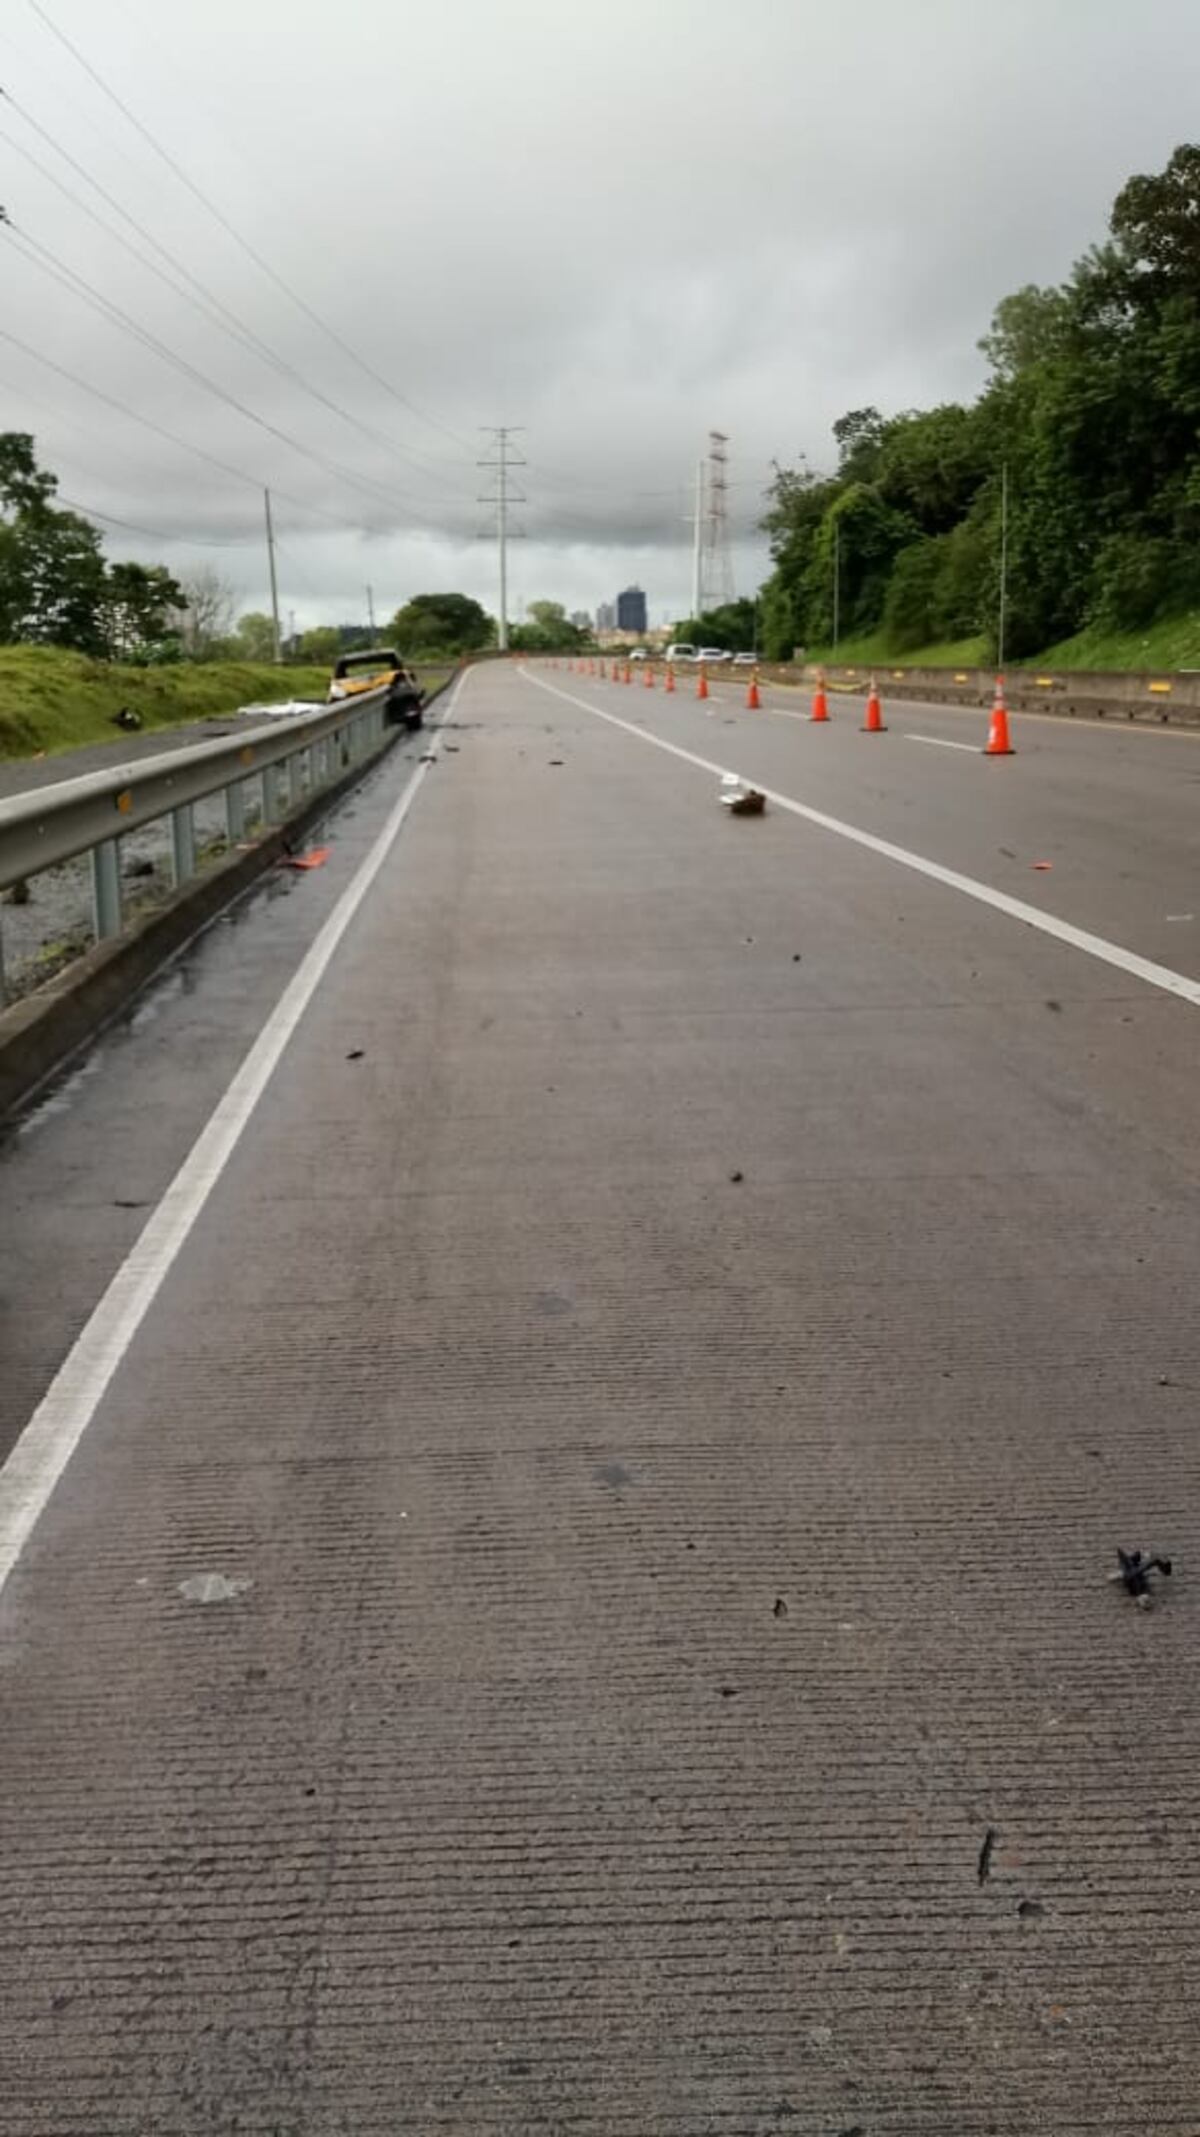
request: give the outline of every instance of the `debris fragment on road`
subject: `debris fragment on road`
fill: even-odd
[[[764,794],[746,783],[737,774],[725,774],[722,778],[721,804],[737,815],[762,815],[765,811],[766,803]]]
[[[987,1882],[990,1876],[994,1849],[999,1836],[997,1829],[988,1826],[979,1853],[977,1867],[978,1882],[982,1886]]]
[[[1172,1560],[1160,1554],[1143,1552],[1140,1548],[1128,1552],[1118,1545],[1119,1570],[1110,1577],[1111,1583],[1123,1585],[1128,1595],[1144,1608],[1152,1606],[1154,1594],[1151,1584],[1151,1575],[1156,1571],[1169,1578],[1172,1573]]]
[[[306,853],[285,852],[281,857],[279,865],[293,870],[306,871],[324,866],[332,849],[327,845],[312,849]]]

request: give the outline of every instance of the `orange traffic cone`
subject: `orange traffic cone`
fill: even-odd
[[[625,685],[630,685],[632,681],[632,672],[630,664],[626,662],[624,667],[623,676],[623,681]]]
[[[1002,677],[997,675],[994,700],[991,712],[988,737],[983,753],[989,757],[1006,756],[1015,753],[1010,743],[1007,710],[1004,700],[1004,686]]]
[[[706,700],[709,696],[708,682],[705,668],[701,665],[696,690],[696,696],[698,700]]]
[[[758,683],[758,671],[754,668],[748,685],[745,702],[746,709],[759,710],[761,705]]]
[[[811,720],[818,723],[829,722],[830,718],[827,701],[824,675],[822,670],[818,670],[816,687],[812,701]]]
[[[876,679],[871,677],[864,722],[862,731],[870,733],[885,732],[886,728],[882,718],[882,709]]]
[[[587,665],[587,671],[589,675],[594,675],[596,671],[594,659],[589,658]]]
[[[665,669],[664,690],[665,694],[673,694],[675,690],[675,681],[673,668],[669,663]]]

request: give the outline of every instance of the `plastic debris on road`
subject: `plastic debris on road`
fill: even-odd
[[[302,854],[286,854],[281,857],[279,866],[296,870],[305,871],[323,866],[328,858],[332,848],[327,845]]]
[[[1151,1575],[1157,1572],[1168,1578],[1172,1573],[1172,1560],[1160,1554],[1143,1552],[1140,1548],[1128,1551],[1118,1546],[1119,1570],[1110,1576],[1111,1583],[1123,1585],[1127,1594],[1143,1608],[1150,1607],[1153,1601]]]

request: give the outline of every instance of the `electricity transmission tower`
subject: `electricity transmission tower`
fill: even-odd
[[[509,510],[511,505],[527,502],[524,493],[512,487],[509,477],[512,468],[527,464],[512,451],[511,440],[523,426],[483,426],[487,435],[494,440],[494,456],[479,460],[478,466],[495,471],[495,481],[492,489],[478,498],[479,503],[495,508],[495,530],[498,542],[499,592],[498,645],[501,652],[508,649],[507,545],[509,538],[521,538],[522,530],[509,527]]]
[[[728,436],[713,429],[709,434],[709,447],[704,494],[704,520],[701,565],[701,592],[703,613],[734,601],[735,591],[728,519]]]

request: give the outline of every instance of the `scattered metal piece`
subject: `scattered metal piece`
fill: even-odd
[[[1139,1549],[1127,1551],[1118,1545],[1119,1570],[1109,1578],[1112,1584],[1122,1584],[1128,1595],[1144,1608],[1153,1604],[1153,1594],[1150,1576],[1157,1571],[1170,1578],[1172,1572],[1172,1560],[1157,1553],[1146,1553]]]
[[[1051,861],[1039,860],[1030,864],[1032,872],[1050,872],[1054,865]]]
[[[345,1058],[348,1061],[356,1061],[364,1058],[365,1050],[362,1048],[354,1048],[348,1052]]]
[[[1046,1009],[1052,1012],[1058,1013],[1062,1012],[1062,1005],[1061,1001],[1049,997],[1045,1002]]]
[[[552,759],[548,761],[549,766],[553,768],[560,768],[564,765],[564,760],[558,759]]]
[[[1045,1909],[1042,1903],[1035,1900],[1027,1899],[1020,1902],[1017,1910],[1019,1918],[1023,1920],[1038,1919],[1044,1916]]]
[[[246,1577],[229,1577],[217,1572],[207,1572],[191,1576],[178,1584],[178,1592],[188,1601],[209,1604],[234,1600],[253,1587],[253,1580]]]
[[[990,1876],[994,1849],[999,1836],[998,1831],[990,1826],[987,1829],[979,1851],[977,1869],[978,1881],[981,1886],[987,1882]]]
[[[773,1615],[776,1620],[780,1620],[786,1618],[788,1614],[788,1607],[786,1601],[781,1598],[777,1598],[773,1607]]]
[[[328,845],[311,849],[308,853],[298,853],[285,849],[278,866],[298,871],[308,871],[323,866],[328,858],[332,847]]]
[[[151,1206],[147,1200],[137,1199],[115,1198],[112,1206],[126,1210],[138,1210]]]
[[[744,1180],[744,1173],[740,1170],[736,1170],[729,1175],[731,1184],[741,1184]]]

